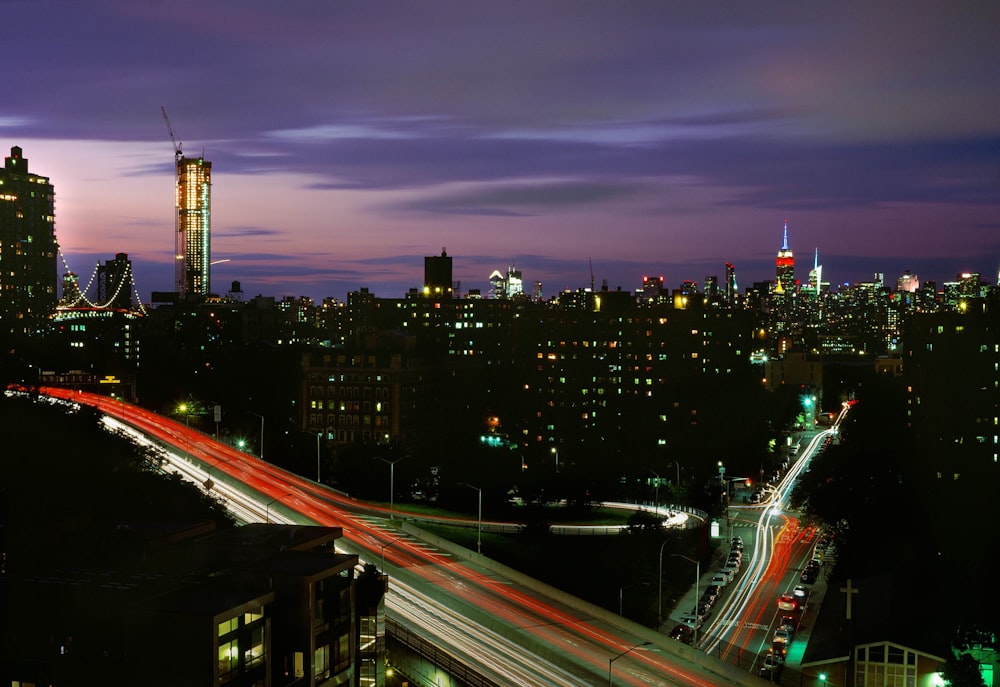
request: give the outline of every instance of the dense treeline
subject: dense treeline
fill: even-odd
[[[81,563],[98,552],[86,533],[130,523],[146,521],[187,522],[213,520],[222,525],[232,524],[224,509],[193,484],[159,473],[157,455],[113,434],[99,424],[98,415],[89,409],[71,410],[62,404],[51,404],[32,397],[0,397],[0,429],[3,439],[0,461],[0,549],[5,555],[6,572],[18,572],[51,564]]]

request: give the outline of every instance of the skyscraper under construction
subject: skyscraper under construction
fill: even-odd
[[[175,271],[176,291],[183,296],[206,296],[210,291],[211,231],[211,164],[202,157],[190,158],[181,154],[178,147],[176,157],[176,262]]]
[[[173,144],[176,170],[175,181],[175,289],[181,298],[196,299],[210,294],[211,234],[211,163],[204,160],[203,155],[196,158],[184,156],[181,144],[176,139],[165,108],[161,106],[161,111]]]

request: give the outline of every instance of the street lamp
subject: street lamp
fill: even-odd
[[[478,519],[477,542],[477,553],[481,553],[482,516],[482,489],[467,483],[463,483],[463,485],[475,490],[478,492]]]
[[[390,468],[390,520],[394,519],[394,465],[405,457],[401,457],[391,461],[387,459],[377,456],[375,458],[389,464]]]
[[[631,647],[625,651],[609,659],[608,686],[612,687],[612,670],[613,662],[621,658],[631,652],[641,647],[648,646],[652,642],[646,641]]]
[[[269,523],[269,509],[271,505],[288,496],[292,496],[292,492],[288,492],[278,497],[273,499],[266,504],[265,511],[265,523]]]
[[[316,479],[317,483],[321,484],[321,474],[320,451],[320,441],[322,432],[317,432],[316,437],[316,463],[317,477]]]
[[[210,462],[206,468],[206,479],[204,483],[206,491],[210,491],[215,484],[211,478],[211,470],[220,463],[227,463],[230,461],[220,458]]]
[[[637,584],[648,585],[648,582],[638,582],[630,584],[619,587],[619,615],[623,617],[623,594],[624,590],[633,586]]]
[[[669,555],[682,558],[696,565],[695,592],[695,624],[697,624],[698,606],[700,599],[699,587],[700,575],[700,561],[688,557],[681,554],[672,553]],[[663,557],[663,551],[665,544],[670,540],[665,540],[661,545],[659,557],[659,584],[658,607],[658,624],[657,629],[659,632],[662,622],[662,579]],[[697,629],[695,626],[694,631],[695,640],[697,635]]]
[[[381,545],[381,570],[384,575],[385,572],[385,549],[394,543],[405,537],[407,535],[400,535],[390,541],[386,543]]]

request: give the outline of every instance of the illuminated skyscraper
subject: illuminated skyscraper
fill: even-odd
[[[47,321],[56,309],[57,267],[56,263],[58,248],[54,227],[54,189],[48,178],[29,173],[28,160],[24,158],[21,147],[13,146],[0,173],[0,336],[7,334],[18,336],[31,334]]]
[[[794,271],[794,259],[793,254],[789,247],[788,240],[788,228],[786,219],[784,226],[784,230],[782,247],[778,252],[776,260],[776,280],[787,295],[793,294],[795,288]]]
[[[738,287],[736,279],[736,274],[735,267],[733,264],[726,262],[725,302],[730,306],[734,305],[738,294]]]
[[[818,257],[818,247],[815,252],[813,269],[809,271],[808,280],[808,290],[811,296],[815,297],[819,296],[823,288],[822,275],[822,266],[819,262]]]
[[[180,295],[206,296],[210,291],[211,231],[211,162],[204,161],[203,157],[191,158],[179,154],[176,158],[176,257],[175,275],[176,289]]]

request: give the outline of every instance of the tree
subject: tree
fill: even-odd
[[[953,687],[984,687],[985,683],[981,673],[979,663],[970,654],[963,653],[951,657],[944,665],[943,676],[947,684]]]

